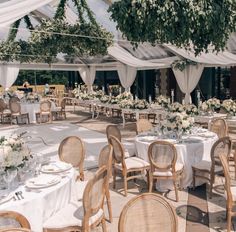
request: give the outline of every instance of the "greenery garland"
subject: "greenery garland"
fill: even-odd
[[[174,69],[180,69],[178,70],[182,71],[189,65],[197,65],[197,62],[195,62],[191,60],[187,59],[183,59],[185,60],[178,60],[172,63],[171,67]]]
[[[112,19],[117,22],[117,26],[126,38],[131,41],[133,41],[134,46],[139,42],[148,42],[155,44],[169,43],[182,48],[193,49],[196,55],[202,52],[209,52],[209,45],[216,51],[224,50],[225,46],[230,34],[236,30],[236,5],[235,0],[152,0],[127,0],[125,1],[117,1],[113,3],[109,9]]]
[[[85,0],[73,0],[74,3],[78,12],[79,21],[72,25],[66,22],[65,17],[65,9],[67,0],[61,0],[55,14],[54,19],[50,20],[42,20],[41,24],[33,28],[28,16],[24,17],[27,27],[31,30],[31,35],[27,41],[14,41],[21,20],[18,20],[14,25],[9,35],[8,40],[0,43],[0,60],[9,62],[9,61],[32,62],[44,62],[49,63],[56,62],[57,58],[56,58],[59,53],[63,53],[70,57],[104,55],[107,53],[107,48],[112,44],[113,38],[112,34],[108,32],[99,25],[97,23]]]

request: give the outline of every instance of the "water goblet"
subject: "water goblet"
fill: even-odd
[[[11,184],[14,179],[17,175],[17,169],[10,169],[6,170],[4,177],[3,175],[4,180],[7,184],[7,188],[9,192],[11,189]]]

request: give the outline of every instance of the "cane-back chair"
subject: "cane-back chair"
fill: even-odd
[[[218,138],[220,138],[228,136],[228,126],[226,121],[224,120],[226,119],[220,118],[216,118],[209,121],[208,128],[211,131],[217,134],[218,136]]]
[[[52,121],[52,110],[51,112],[52,103],[48,100],[44,100],[40,102],[40,112],[35,114],[37,119],[39,115],[39,121],[40,123],[44,122],[45,118],[47,118],[46,122],[48,121],[50,124]]]
[[[15,119],[17,124],[19,123],[19,119],[22,120],[27,120],[27,123],[30,123],[29,118],[29,114],[27,113],[22,113],[21,110],[21,106],[20,102],[16,101],[12,101],[14,102],[10,102],[9,105],[10,110],[11,114],[10,116],[11,120],[11,124],[12,124],[14,119]]]
[[[110,143],[113,147],[113,188],[117,187],[116,186],[116,177],[117,173],[123,174],[122,175],[124,179],[124,190],[125,194],[123,195],[127,196],[127,184],[128,180],[133,179],[139,178],[141,176],[137,174],[131,175],[134,173],[139,173],[144,174],[145,172],[149,173],[149,169],[150,167],[149,163],[137,157],[131,157],[125,158],[125,152],[124,148],[122,144],[116,137],[112,136],[110,136],[109,141]]]
[[[89,180],[84,191],[83,197],[83,201],[70,202],[67,206],[60,210],[56,213],[44,223],[43,228],[44,226],[44,232],[69,231],[80,231],[87,232],[91,229],[102,223],[102,228],[104,232],[106,232],[106,226],[105,217],[103,209],[103,204],[106,190],[108,182],[107,179],[107,168],[104,166],[98,170],[93,178]]]
[[[172,180],[174,185],[176,200],[177,201],[179,200],[178,195],[178,184],[180,181],[181,176],[183,171],[183,164],[177,162],[177,152],[175,147],[172,143],[165,141],[156,141],[152,143],[151,143],[148,149],[148,155],[150,164],[149,185],[149,192],[152,192],[153,186],[153,182],[155,179],[158,180]]]
[[[0,231],[1,229],[16,228],[20,228],[31,229],[30,224],[26,217],[19,213],[14,211],[0,211]]]
[[[150,131],[153,127],[151,122],[147,119],[139,119],[138,121],[137,119],[136,126],[136,134],[141,134],[139,133]]]
[[[165,198],[157,194],[151,193],[145,193],[131,199],[124,207],[120,215],[119,219],[119,223],[118,232],[155,232],[159,231],[164,232],[176,232],[178,223],[177,224],[177,219],[175,211]]]
[[[223,154],[227,157],[229,157],[231,152],[231,141],[229,137],[223,137],[219,139],[213,144],[213,145],[211,149],[211,161],[209,161],[203,160],[198,163],[197,163],[192,166],[193,176],[193,186],[195,189],[195,184],[196,178],[200,178],[208,181],[210,184],[209,195],[211,199],[212,196],[212,191],[213,185],[215,181],[215,175],[218,174],[222,173],[223,171],[221,163],[219,159],[219,154]]]
[[[70,136],[62,140],[59,146],[58,152],[60,160],[71,164],[74,168],[79,170],[79,174],[77,178],[77,179],[84,180],[84,172],[83,167],[84,169],[85,150],[83,141],[78,137],[76,136]]]

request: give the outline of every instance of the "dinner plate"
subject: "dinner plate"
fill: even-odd
[[[15,193],[9,193],[11,194],[7,194],[0,197],[0,204],[1,204],[5,203],[9,201],[13,198],[14,194]]]
[[[62,162],[55,162],[51,163],[47,165],[43,165],[41,169],[41,172],[44,173],[58,173],[67,171],[71,169],[72,168],[71,164],[66,163]]]
[[[37,177],[33,178],[32,178],[26,181],[25,186],[28,188],[34,189],[45,188],[50,187],[57,184],[61,181],[61,177],[58,175],[49,175],[43,174]]]

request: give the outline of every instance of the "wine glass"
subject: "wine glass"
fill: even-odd
[[[35,174],[37,177],[40,173],[41,168],[43,161],[43,154],[40,153],[36,153],[35,156],[36,165],[35,168]]]
[[[14,179],[17,175],[17,169],[8,169],[5,173],[5,175],[3,175],[4,180],[7,184],[7,188],[9,192],[11,189],[11,184]]]

